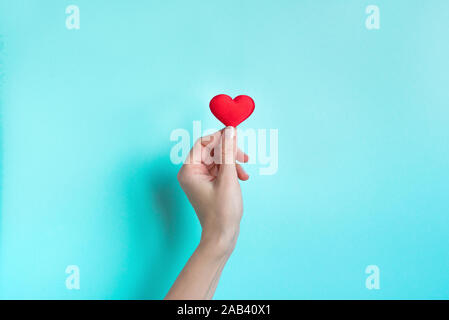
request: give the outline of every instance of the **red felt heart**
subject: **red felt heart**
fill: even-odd
[[[250,116],[253,112],[255,108],[255,104],[252,98],[248,96],[244,95],[240,95],[233,99],[229,95],[221,94],[214,97],[210,102],[210,109],[216,118],[222,122],[225,126],[229,126],[236,127]]]

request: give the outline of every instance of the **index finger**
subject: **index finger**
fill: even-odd
[[[220,141],[222,130],[221,130],[212,134],[199,138],[194,144],[188,155],[184,164],[201,164],[207,157],[213,149]]]

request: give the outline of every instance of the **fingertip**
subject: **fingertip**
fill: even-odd
[[[237,153],[236,157],[237,161],[241,162],[242,163],[247,163],[249,160],[249,156],[239,148],[237,148]]]
[[[249,175],[246,172],[241,165],[237,164],[236,166],[236,170],[238,178],[243,181],[245,181],[249,179]]]

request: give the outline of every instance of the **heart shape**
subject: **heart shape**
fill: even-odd
[[[236,127],[250,116],[253,112],[255,108],[255,104],[252,98],[248,96],[244,95],[240,95],[233,99],[229,95],[221,94],[216,96],[211,100],[209,105],[211,111],[217,119],[221,121],[225,126],[229,126]]]

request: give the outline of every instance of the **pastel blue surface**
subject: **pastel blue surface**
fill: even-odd
[[[175,178],[179,166],[170,163],[170,133],[178,127],[192,131],[192,121],[201,120],[204,127],[220,127],[208,110],[208,102],[216,93],[247,94],[255,98],[256,112],[241,127],[279,130],[279,170],[274,176],[259,175],[257,165],[246,165],[251,177],[243,186],[245,209],[238,245],[224,272],[215,297],[220,299],[428,299],[449,297],[449,87],[448,1],[354,1],[119,1],[57,0],[47,1],[1,0],[0,5],[1,128],[0,299],[159,299],[163,297],[197,244],[201,229]],[[80,6],[81,30],[67,30],[65,8],[71,4]],[[372,3],[380,7],[381,29],[367,30],[365,8]],[[368,290],[365,286],[367,264],[380,266],[380,290]],[[66,289],[66,265],[80,266],[80,290]]]

